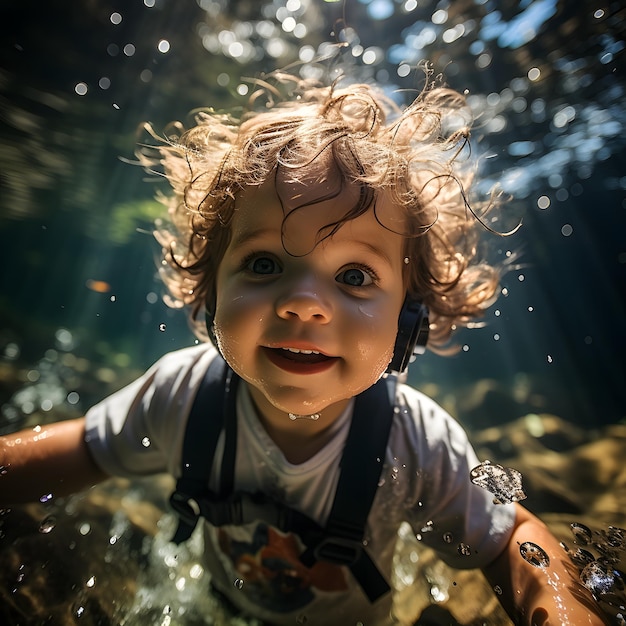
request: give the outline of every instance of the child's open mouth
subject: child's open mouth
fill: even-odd
[[[337,357],[331,357],[314,350],[307,350],[291,348],[264,348],[269,360],[279,368],[292,373],[309,374],[324,371],[332,366],[338,359]]]

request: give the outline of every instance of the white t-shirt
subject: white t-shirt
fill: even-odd
[[[404,522],[449,565],[459,568],[484,567],[502,551],[511,533],[515,514],[513,505],[494,505],[492,495],[470,482],[469,471],[479,463],[462,427],[432,400],[407,385],[398,385],[395,412],[381,478],[365,530],[366,549],[388,581],[399,527]],[[384,624],[389,620],[391,593],[371,604],[347,568],[323,562],[306,569],[298,559],[303,544],[291,533],[284,534],[261,521],[243,526],[215,528],[204,523],[206,564],[215,585],[246,613],[270,623],[293,625],[305,615],[307,625]],[[111,475],[133,477],[165,472],[179,478],[186,422],[199,384],[216,352],[207,344],[167,354],[140,378],[87,411],[87,442],[97,463]],[[325,447],[306,462],[296,465],[289,463],[259,422],[245,383],[238,386],[237,409],[237,451],[235,465],[235,490],[265,493],[302,512],[323,525],[330,512],[339,475],[339,464],[351,421],[353,402],[332,427],[332,437]],[[218,442],[210,484],[216,490],[223,446],[223,434]],[[243,581],[241,588],[232,584],[238,579]],[[460,553],[460,543],[469,548]]]

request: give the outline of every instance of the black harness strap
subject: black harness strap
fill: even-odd
[[[236,448],[236,386],[238,378],[220,357],[216,357],[210,366],[195,399],[187,424],[183,447],[182,475],[169,501],[179,516],[179,525],[173,541],[179,543],[189,538],[201,515],[213,526],[242,525],[262,520],[284,532],[293,532],[299,536],[306,548],[300,559],[309,568],[319,559],[348,567],[372,602],[391,589],[364,547],[365,526],[378,487],[393,417],[395,379],[381,380],[356,398],[353,416],[341,461],[338,486],[326,527],[321,526],[309,517],[261,493],[252,494],[233,491]],[[208,486],[217,441],[222,430],[225,434],[224,453],[221,466],[219,494],[209,491]]]
[[[309,548],[302,556],[303,564],[311,560],[311,551],[315,558],[333,562],[348,563],[353,574],[372,602],[389,590],[389,585],[367,553],[364,548],[364,534],[367,521],[379,483],[392,423],[395,403],[395,377],[377,381],[377,383],[356,397],[352,420],[341,461],[341,472],[333,504],[325,530],[327,535],[313,549]]]
[[[218,439],[228,417],[228,403],[233,400],[228,397],[232,380],[232,372],[223,359],[218,357],[211,362],[199,387],[188,418],[183,445],[181,477],[177,480],[176,489],[170,497],[170,504],[179,516],[178,528],[172,540],[178,544],[189,539],[201,514],[200,499],[211,471]]]

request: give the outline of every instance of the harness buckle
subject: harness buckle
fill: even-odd
[[[191,496],[181,491],[175,490],[170,497],[170,505],[182,520],[187,524],[194,527],[201,515],[201,509],[197,500]]]
[[[363,550],[362,544],[354,540],[337,537],[329,537],[323,539],[313,550],[314,555],[317,560],[322,560],[338,565],[353,566],[359,559]]]
[[[230,499],[230,511],[231,519],[230,523],[241,525],[257,520],[263,520],[267,521],[277,528],[283,531],[289,530],[289,516],[286,508],[279,506],[264,494],[259,492],[251,494],[243,492],[238,492]]]

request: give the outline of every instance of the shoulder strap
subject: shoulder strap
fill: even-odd
[[[174,543],[181,543],[190,537],[197,523],[200,513],[199,499],[211,472],[217,442],[227,416],[227,395],[230,386],[231,370],[220,355],[216,355],[210,365],[199,387],[188,418],[183,445],[181,477],[177,481],[176,488],[170,499],[170,505],[179,516],[179,524],[173,539]]]
[[[344,564],[348,563],[353,574],[372,602],[389,590],[389,585],[365,550],[364,545],[366,523],[379,484],[394,413],[395,401],[396,377],[389,376],[356,397],[354,411],[341,462],[341,468],[336,494],[326,527],[325,537],[311,550],[315,558]],[[307,553],[303,555],[304,560],[311,560]]]

